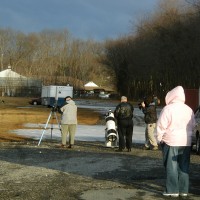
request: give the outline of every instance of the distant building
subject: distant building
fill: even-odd
[[[9,65],[8,69],[4,70],[0,72],[0,96],[40,96],[41,94],[41,90],[42,84],[41,80],[26,77],[19,74],[11,70],[11,68]]]
[[[114,90],[110,88],[102,87],[100,87],[92,81],[91,81],[87,83],[86,83],[82,89],[77,90],[73,91],[76,92],[73,94],[77,97],[100,97],[109,96],[112,92],[113,94]]]
[[[89,82],[84,85],[84,89],[86,90],[90,90],[97,89],[100,87],[93,82],[91,81]]]

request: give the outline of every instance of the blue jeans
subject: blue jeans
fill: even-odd
[[[187,194],[189,190],[189,173],[190,157],[190,153],[191,147],[189,146],[170,146],[164,143],[162,145],[163,159],[164,165],[166,172],[166,192],[169,193],[185,193]]]

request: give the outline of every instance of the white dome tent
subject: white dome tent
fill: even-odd
[[[87,83],[83,86],[86,87],[98,87],[96,88],[100,87],[93,82],[91,81]]]
[[[3,96],[33,96],[37,95],[41,93],[41,85],[42,85],[41,81],[36,79],[30,78],[28,78],[17,73],[13,71],[12,71],[10,66],[7,67],[9,68],[0,72],[0,95]]]
[[[9,78],[26,78],[26,77],[19,74],[11,70],[11,68],[9,65],[8,69],[4,70],[0,72],[0,77],[2,78],[6,78],[4,77]]]

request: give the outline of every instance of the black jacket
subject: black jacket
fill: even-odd
[[[146,124],[156,123],[157,121],[157,117],[156,106],[153,104],[149,104],[149,105],[143,108],[142,109],[143,112],[145,116],[144,115],[144,120]]]
[[[118,105],[117,106],[114,112],[114,115],[117,120],[126,119],[132,119],[133,117],[133,113],[134,109],[132,105],[130,103],[126,102],[123,102]]]

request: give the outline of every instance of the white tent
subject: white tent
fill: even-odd
[[[100,87],[93,82],[91,81],[87,83],[83,86],[86,87]]]
[[[41,84],[42,86],[41,80],[39,80],[32,78],[28,78],[17,73],[11,70],[11,68],[9,65],[8,69],[4,70],[0,72],[0,92],[1,96],[22,96],[33,95],[35,96],[39,94],[41,90]]]
[[[0,77],[9,78],[26,78],[26,77],[19,74],[13,71],[9,68],[0,72]]]

